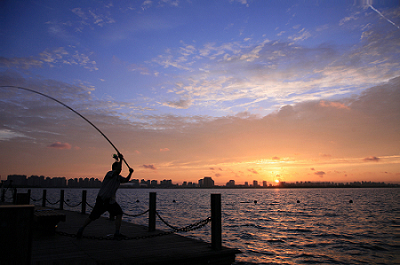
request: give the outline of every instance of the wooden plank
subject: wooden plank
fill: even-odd
[[[38,236],[33,238],[32,264],[52,264],[52,262],[59,264],[142,264],[144,265],[155,264],[231,264],[235,258],[235,254],[240,253],[235,249],[230,249],[222,247],[219,251],[211,249],[211,244],[194,239],[191,239],[175,234],[142,239],[115,241],[117,240],[96,240],[84,238],[80,240],[73,237],[63,236],[57,234],[52,236]],[[67,221],[59,224],[57,230],[71,234],[75,234],[84,221],[88,217],[77,212],[65,211],[59,211],[66,215]],[[84,232],[84,236],[95,236],[102,237],[108,234],[113,234],[115,227],[114,222],[104,218],[100,218],[88,226]],[[139,236],[146,236],[161,233],[160,229],[149,233],[147,227],[125,222],[123,222],[121,229],[122,233],[130,237]]]

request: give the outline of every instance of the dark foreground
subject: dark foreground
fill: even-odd
[[[223,247],[221,250],[213,250],[210,244],[175,234],[150,237],[154,235],[158,235],[164,232],[159,230],[149,233],[147,227],[123,222],[121,232],[131,240],[114,240],[112,235],[115,229],[114,222],[105,218],[101,218],[92,223],[86,228],[82,239],[78,239],[74,236],[78,229],[83,223],[87,216],[77,212],[61,210],[55,210],[57,213],[65,214],[66,222],[59,222],[55,234],[44,233],[43,228],[35,223],[33,227],[30,264],[222,264],[232,264],[235,260],[235,255],[240,251]],[[7,264],[12,264],[16,257],[11,253],[3,253],[1,259]]]

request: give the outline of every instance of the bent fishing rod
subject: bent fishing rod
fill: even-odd
[[[38,94],[54,101],[62,105],[70,110],[79,116],[87,122],[99,132],[109,143],[115,150],[118,153],[116,154],[120,154],[119,150],[117,148],[105,134],[97,127],[90,121],[78,112],[69,106],[62,102],[50,96],[40,92],[36,91],[32,89],[22,87],[18,86],[8,86],[2,85],[1,88],[7,88],[5,87],[14,88],[27,91]],[[126,161],[124,157],[123,160],[128,168],[131,169],[131,168]]]

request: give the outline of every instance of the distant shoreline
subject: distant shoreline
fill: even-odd
[[[271,189],[330,189],[338,189],[361,188],[400,188],[400,184],[384,184],[386,185],[366,186],[353,186],[349,185],[339,186],[282,186],[260,187],[228,187],[224,186],[204,187],[184,187],[180,186],[162,187],[137,187],[122,185],[121,184],[120,189],[192,189],[212,189],[245,189],[249,190],[264,189],[266,190]],[[24,188],[28,189],[32,188],[45,189],[99,189],[99,187],[48,187],[26,186],[14,186],[7,189],[21,188]],[[3,190],[8,188],[3,186]]]

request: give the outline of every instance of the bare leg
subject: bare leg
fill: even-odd
[[[118,215],[117,214],[115,221],[115,226],[116,232],[114,233],[119,234],[120,229],[122,222],[122,214]]]
[[[94,220],[92,220],[88,217],[85,221],[82,227],[78,230],[77,234],[77,238],[80,239],[82,237],[83,231],[87,225],[88,225]]]
[[[88,217],[85,221],[82,227],[84,228],[92,222],[92,220]]]

